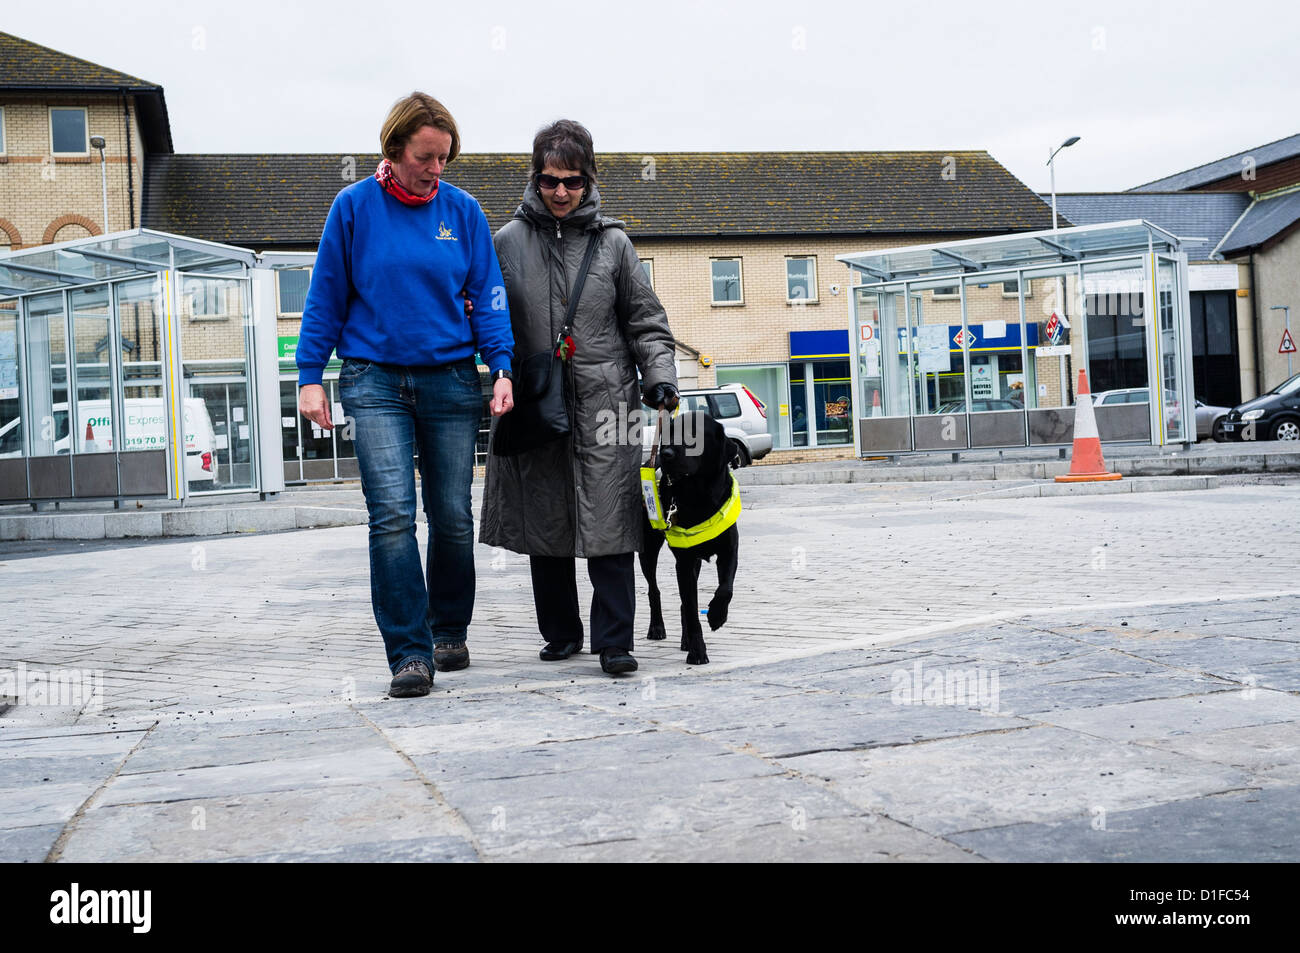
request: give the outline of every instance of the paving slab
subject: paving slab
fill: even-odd
[[[851,803],[871,813],[881,813],[935,835],[946,836],[957,832],[1029,821],[1038,822],[1072,817],[1088,818],[1094,807],[1115,811],[1241,788],[1249,782],[1245,772],[1164,752],[1101,740],[1051,726],[1038,727],[852,753],[830,752],[782,759],[782,764],[801,773],[833,779],[833,789]]]
[[[1179,800],[1141,809],[1091,813],[1086,817],[1036,824],[1018,824],[951,835],[948,839],[994,861],[1042,863],[1069,862],[1215,863],[1230,855],[1255,863],[1294,863],[1300,852],[1300,787],[1250,791],[1234,791],[1220,795]]]
[[[424,841],[437,844],[436,859],[445,859],[450,841],[468,846],[465,826],[417,780],[407,779],[195,798],[165,802],[96,806],[80,818],[62,847],[60,860],[93,862],[108,855],[120,861],[148,861],[163,858],[184,862],[238,859],[363,859],[374,856],[380,843],[406,844],[405,851]]]

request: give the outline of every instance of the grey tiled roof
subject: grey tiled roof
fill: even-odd
[[[140,126],[146,149],[151,153],[171,153],[173,148],[168,116],[162,87],[155,83],[60,52],[7,33],[0,32],[0,90],[15,91],[99,92],[109,94],[124,90],[135,98],[139,109]]]
[[[1179,191],[1204,185],[1242,173],[1242,159],[1251,157],[1257,168],[1300,155],[1300,133],[1286,138],[1251,149],[1136,187],[1130,191],[1138,192],[1151,191]]]
[[[1226,256],[1242,252],[1259,245],[1276,236],[1300,220],[1300,188],[1255,202],[1230,233],[1220,249],[1220,254]]]
[[[625,221],[637,238],[811,234],[1001,233],[1048,228],[1051,224],[1049,206],[984,151],[960,152],[655,153],[652,179],[643,153],[598,154],[599,185],[606,213]],[[378,155],[274,155],[175,155],[153,158],[146,166],[143,223],[151,228],[243,246],[316,246],[333,196],[352,181],[373,174]],[[446,180],[477,197],[494,229],[506,223],[520,201],[528,177],[529,157],[523,154],[461,154],[447,169]],[[945,158],[954,159],[955,180],[943,177]]]
[[[1205,242],[1187,242],[1182,246],[1190,261],[1208,261],[1212,251],[1250,204],[1250,195],[1238,192],[1122,192],[1118,193],[1057,193],[1058,211],[1077,225],[1099,224],[1106,222],[1144,219],[1182,238],[1204,238]],[[1049,204],[1051,196],[1043,196]]]
[[[43,89],[73,88],[82,89],[157,88],[157,84],[48,48],[8,33],[0,32],[0,89],[36,88]]]

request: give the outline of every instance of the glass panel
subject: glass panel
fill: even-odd
[[[857,288],[855,333],[857,344],[859,384],[858,403],[859,417],[905,416],[910,413],[908,401],[908,357],[905,345],[904,302],[902,293],[894,292],[871,292]]]
[[[790,408],[788,403],[787,370],[784,365],[768,365],[764,366],[717,368],[717,381],[719,385],[738,383],[746,387],[766,405],[765,413],[767,429],[772,438],[774,448],[784,449],[792,446]]]
[[[23,442],[20,395],[21,384],[17,349],[18,341],[17,303],[11,301],[0,303],[0,458],[21,456],[23,452]]]
[[[190,274],[179,276],[183,374],[185,389],[186,473],[191,492],[253,486],[252,442],[254,437],[248,394],[247,313],[248,294],[245,281],[225,278],[208,278]],[[330,434],[323,434],[327,448],[331,443]],[[332,457],[332,447],[325,454]]]
[[[853,418],[849,361],[813,361],[813,379],[814,407],[817,431],[816,441],[819,446],[852,443],[851,422]]]
[[[62,292],[29,298],[26,325],[30,405],[32,453],[35,457],[69,452],[68,383],[65,319]]]
[[[1089,386],[1096,402],[1112,391],[1146,387],[1148,383],[1147,353],[1143,295],[1145,274],[1141,267],[1130,265],[1085,266],[1084,290],[1087,315],[1089,371]]]
[[[796,447],[805,447],[809,445],[807,394],[806,381],[806,363],[790,363],[789,370],[791,432],[791,446]]]
[[[280,380],[282,451],[286,480],[298,481],[302,479],[298,429],[298,391],[296,379]]]
[[[1026,276],[1026,287],[1030,300],[1026,301],[1026,329],[1030,342],[1030,362],[1023,388],[1027,409],[1041,409],[1073,407],[1077,368],[1082,355],[1076,351],[1083,336],[1074,333],[1080,310],[1076,301],[1078,289],[1077,270],[1072,268],[1066,273],[1058,272],[1043,276]]]
[[[88,148],[86,129],[86,113],[84,109],[52,108],[50,112],[52,151],[56,153],[86,153]]]
[[[1160,405],[1159,413],[1165,424],[1167,440],[1175,441],[1184,439],[1182,396],[1182,357],[1181,342],[1176,320],[1178,293],[1175,264],[1165,260],[1157,260],[1156,285],[1158,301],[1158,354],[1163,393],[1159,395]],[[1195,440],[1194,430],[1189,438]]]
[[[114,447],[111,403],[110,354],[111,343],[108,285],[100,285],[72,291],[69,296],[72,310],[73,353],[76,364],[77,399],[77,419],[71,433],[74,452],[85,453],[111,451]]]
[[[123,377],[121,384],[125,417],[122,433],[122,449],[127,452],[160,449],[167,447],[167,428],[163,397],[163,331],[160,320],[161,302],[161,282],[156,276],[119,283],[115,286]]]
[[[967,328],[970,335],[971,413],[977,413],[1023,409],[1024,405],[1025,376],[1022,362],[1018,296],[1006,297],[1004,290],[1005,286],[1017,287],[1014,281],[986,281],[967,284]]]
[[[964,361],[960,337],[962,329],[960,300],[942,297],[946,285],[923,287],[913,295],[912,336],[916,414],[921,415],[959,413],[965,412],[965,388]]]
[[[741,279],[741,264],[738,259],[711,261],[712,293],[712,302],[717,303],[739,302],[742,300]]]

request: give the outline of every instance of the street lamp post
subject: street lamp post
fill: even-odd
[[[101,162],[101,182],[104,235],[109,233],[106,181],[106,162],[105,157],[106,139],[102,136],[95,135],[90,137],[90,145],[99,151]]]
[[[1073,145],[1080,141],[1080,136],[1072,136],[1055,149],[1049,152],[1049,157],[1048,164],[1050,175],[1050,183],[1052,205],[1053,225],[1053,232],[1057,230],[1058,225],[1056,196],[1054,176],[1054,161],[1055,155],[1063,149]]]
[[[1063,149],[1073,145],[1080,141],[1080,136],[1072,136],[1055,149],[1050,150],[1048,164],[1050,176],[1050,184],[1052,211],[1053,233],[1058,231],[1058,222],[1054,172],[1054,156]],[[1066,361],[1065,354],[1059,355],[1058,371],[1062,402],[1065,403],[1066,396],[1069,391],[1071,382],[1067,380]],[[1064,300],[1064,291],[1060,277],[1057,281],[1057,301],[1061,311],[1061,318],[1063,322],[1065,309]]]

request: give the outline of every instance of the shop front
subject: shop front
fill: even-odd
[[[766,418],[774,450],[785,450],[852,445],[853,395],[848,332],[843,329],[789,332],[789,360],[783,363],[720,366],[715,370],[718,385],[742,383],[766,405]]]

